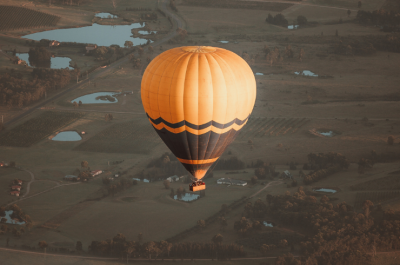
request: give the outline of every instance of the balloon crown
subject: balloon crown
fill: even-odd
[[[215,47],[207,46],[185,46],[187,47],[182,47],[182,50],[187,52],[198,53],[209,53],[217,51]]]

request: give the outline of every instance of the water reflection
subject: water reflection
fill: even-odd
[[[185,193],[184,195],[178,196],[179,195],[174,195],[174,199],[176,200],[187,201],[187,202],[189,201],[193,201],[199,199],[200,195],[191,193]]]
[[[301,75],[305,76],[318,77],[318,75],[308,70],[304,70],[300,72],[295,72],[296,75]]]
[[[271,223],[267,223],[269,222],[265,221],[263,222],[264,226],[271,227],[273,227],[273,224]]]
[[[288,29],[297,29],[299,26],[300,25],[288,25]]]
[[[256,75],[265,75],[262,73],[257,72],[257,73],[254,74]]]
[[[229,43],[229,41],[217,41],[224,44]]]
[[[5,211],[5,215],[4,217],[0,217],[0,222],[3,223],[5,218],[5,223],[9,224],[13,224],[22,225],[26,223],[24,222],[20,222],[11,218],[11,216],[13,212],[13,210],[8,210],[10,211]]]
[[[101,13],[97,13],[96,12],[95,17],[104,18],[117,18],[119,17],[110,13],[102,12]]]
[[[118,102],[117,98],[114,96],[120,93],[114,92],[95,92],[97,93],[88,94],[77,98],[71,101],[72,104],[75,100],[75,102],[79,103],[80,100],[83,104],[91,104],[110,103],[114,103]],[[114,101],[110,100],[110,98],[114,99]]]
[[[51,139],[54,141],[78,141],[82,139],[82,137],[75,131],[64,131],[59,133],[54,137]]]
[[[128,25],[102,25],[95,23],[94,25],[79,28],[59,29],[40,32],[23,36],[22,38],[35,40],[38,41],[42,39],[56,40],[60,42],[70,42],[85,43],[96,44],[99,46],[109,46],[115,44],[123,47],[126,40],[132,41],[134,45],[141,45],[147,43],[147,39],[137,38],[131,37],[131,30],[137,28],[141,28],[146,24],[135,23]]]
[[[154,33],[154,34],[158,32],[156,31],[149,31],[142,30],[138,31],[138,33],[144,35],[148,35]]]
[[[324,136],[330,137],[334,136],[334,132],[333,131],[329,131],[321,132],[323,131],[318,131],[316,132]]]
[[[27,53],[16,53],[16,56],[23,60],[31,67],[41,67],[55,69],[63,69],[67,68],[69,69],[73,69],[74,68],[68,66],[71,60],[69,57],[51,57],[50,62],[51,63],[45,62],[44,62],[37,64],[34,63],[29,60],[29,54]]]
[[[332,193],[336,193],[337,191],[333,189],[329,189],[321,188],[319,189],[315,189],[312,191],[323,192]]]
[[[148,183],[151,182],[147,179],[131,178],[133,179],[131,180],[142,181],[146,183]]]

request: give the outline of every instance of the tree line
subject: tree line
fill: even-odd
[[[186,242],[173,244],[166,241],[157,241],[141,242],[144,236],[138,236],[139,241],[137,242],[127,240],[123,234],[119,233],[114,238],[100,241],[92,241],[88,248],[89,252],[101,256],[106,256],[119,257],[127,260],[131,257],[155,259],[160,258],[188,258],[192,259],[199,258],[231,258],[244,257],[246,254],[242,247],[235,244],[222,244],[218,237],[211,243]]]
[[[34,68],[32,72],[32,79],[28,80],[8,74],[8,72],[0,77],[0,105],[10,107],[22,107],[30,104],[44,97],[46,92],[48,92],[64,88],[71,81],[70,71],[66,69],[52,69]]]

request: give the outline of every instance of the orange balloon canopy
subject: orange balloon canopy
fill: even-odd
[[[222,154],[226,148],[235,138],[239,131],[246,123],[254,106],[256,95],[256,83],[253,72],[249,66],[241,57],[230,51],[220,48],[204,46],[190,46],[175,48],[164,52],[152,60],[145,71],[142,79],[141,90],[142,103],[149,120],[159,135],[172,152],[191,174],[197,179],[201,179],[210,167]]]

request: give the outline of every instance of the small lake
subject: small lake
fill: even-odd
[[[54,137],[51,139],[54,141],[77,141],[82,140],[82,137],[75,131],[64,131],[59,133]]]
[[[50,60],[50,65],[46,65],[46,63],[43,65],[39,65],[39,67],[42,67],[54,69],[63,69],[67,68],[70,69],[74,69],[71,67],[69,67],[69,64],[71,60],[69,57],[51,57]],[[27,53],[16,53],[16,56],[23,60],[31,67],[36,67],[38,66],[33,66],[29,61],[29,54]]]
[[[226,44],[230,42],[228,41],[217,41],[220,43]]]
[[[199,199],[200,195],[191,193],[186,193],[183,195],[179,197],[181,198],[178,198],[178,195],[174,195],[174,199],[177,200],[189,202],[189,201],[193,201]]]
[[[70,42],[85,43],[96,44],[99,46],[109,46],[115,44],[123,48],[125,41],[132,41],[134,45],[147,44],[147,39],[137,38],[131,37],[131,30],[135,28],[141,28],[146,24],[135,23],[128,25],[102,25],[95,23],[93,25],[79,28],[59,29],[40,32],[22,36],[22,38],[39,41],[42,39],[56,40],[60,42]]]
[[[259,75],[260,76],[265,74],[257,72],[256,74],[255,72],[255,75]]]
[[[336,193],[337,191],[338,190],[330,189],[321,188],[319,189],[314,189],[313,191],[321,192],[332,193]]]
[[[286,28],[291,29],[296,29],[300,26],[298,25],[288,25],[288,27]]]
[[[79,103],[80,100],[83,104],[93,104],[112,103],[117,103],[118,101],[115,95],[120,94],[117,92],[95,92],[97,93],[88,94],[77,98],[71,101],[72,104],[75,100],[75,102]],[[108,100],[111,98],[115,99],[115,101]]]
[[[329,137],[333,137],[335,135],[333,131],[317,131],[318,134]]]
[[[25,224],[24,220],[23,222],[19,222],[14,220],[10,217],[12,215],[13,211],[14,210],[8,210],[10,211],[5,211],[5,217],[0,217],[0,220],[5,219],[6,219],[6,223],[9,224],[14,224],[21,225]]]
[[[301,75],[305,76],[318,77],[318,75],[308,70],[304,70],[300,72],[295,72],[296,75]]]
[[[273,227],[273,224],[271,223],[267,223],[269,222],[265,221],[263,222],[264,226],[269,227]]]
[[[158,32],[156,31],[149,31],[142,30],[138,31],[138,33],[144,35],[148,35],[154,33],[154,34]]]
[[[104,18],[117,18],[119,17],[110,13],[102,12],[101,13],[97,13],[96,12],[95,17]]]
[[[142,179],[142,180],[138,178],[132,178],[132,180],[135,180],[140,182],[141,181],[145,183],[149,183],[150,181],[147,179]]]

